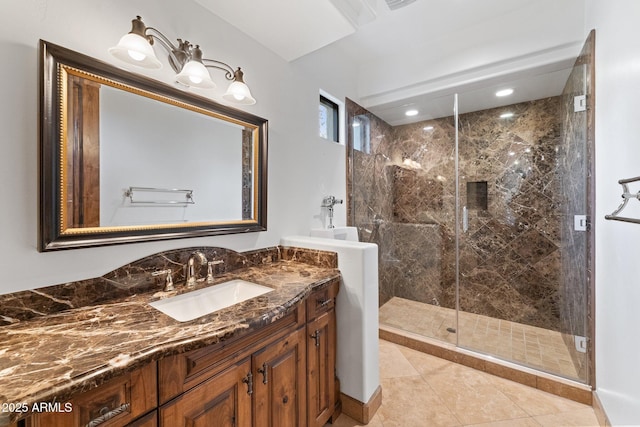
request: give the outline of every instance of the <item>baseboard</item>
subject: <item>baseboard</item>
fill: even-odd
[[[355,420],[361,424],[368,424],[371,420],[382,403],[382,390],[380,385],[375,391],[370,399],[367,403],[360,402],[360,401],[342,393],[340,394],[342,405],[342,412]]]
[[[600,426],[603,427],[611,427],[612,425],[609,420],[607,415],[596,391],[592,393],[593,402],[592,400],[592,405]]]

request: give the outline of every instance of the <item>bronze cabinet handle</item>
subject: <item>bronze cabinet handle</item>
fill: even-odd
[[[242,382],[246,384],[247,384],[247,394],[252,395],[253,393],[253,376],[251,372],[249,372],[246,377],[242,379]]]
[[[309,336],[315,340],[315,346],[318,347],[320,346],[320,342],[319,340],[321,333],[321,331],[319,330],[315,330],[314,334],[313,334]]]
[[[332,302],[332,299],[330,298],[326,300],[317,299],[317,305],[320,307],[324,307],[328,305]]]
[[[100,416],[90,421],[86,425],[86,427],[94,427],[98,426],[120,414],[129,411],[130,407],[130,403],[125,403],[120,406],[112,410],[107,407],[102,408],[100,411]]]
[[[263,384],[268,384],[268,366],[265,361],[265,363],[263,363],[262,367],[257,369],[257,372],[262,374],[263,376]]]

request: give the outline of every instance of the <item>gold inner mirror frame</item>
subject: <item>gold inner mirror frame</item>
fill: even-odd
[[[40,45],[40,109],[39,250],[43,251],[154,240],[261,231],[266,230],[266,167],[268,122],[264,119],[139,75],[130,73],[94,59],[41,40]],[[166,141],[143,152],[153,157],[163,157],[162,146],[171,148],[168,156],[192,143],[189,138],[197,139],[198,149],[186,154],[184,160],[165,165],[161,172],[171,171],[181,177],[192,175],[192,180],[202,187],[194,200],[199,201],[198,212],[193,219],[184,218],[197,210],[184,202],[163,211],[174,216],[182,212],[180,220],[135,217],[131,224],[120,218],[111,225],[100,216],[112,219],[122,212],[146,213],[163,210],[147,201],[140,209],[124,209],[127,191],[133,204],[132,187],[128,190],[120,183],[122,207],[112,200],[102,205],[100,186],[112,181],[113,175],[124,175],[104,168],[100,153],[95,164],[78,160],[77,150],[78,138],[82,149],[84,134],[78,137],[78,116],[85,120],[84,116],[99,115],[105,107],[98,100],[104,88],[111,88],[133,97],[124,102],[151,102],[149,110],[165,105],[174,109],[161,112],[171,115],[172,128],[182,123],[184,114],[192,114],[184,122],[207,120],[202,130],[193,133],[191,128],[178,129],[181,137],[174,141]],[[99,94],[91,101],[77,100],[69,81],[75,81]],[[110,141],[102,141],[102,133],[94,131],[97,146],[86,151],[105,152]],[[222,165],[233,163],[234,175],[239,182],[231,182]],[[206,148],[212,164],[201,165],[200,148]],[[114,206],[116,214],[102,215],[106,206]],[[144,145],[132,136],[134,149],[143,150]],[[240,135],[238,140],[222,141],[227,134]],[[173,190],[171,185],[163,188],[192,195],[193,190]],[[128,113],[136,119],[147,111],[139,109],[136,114]],[[222,135],[217,138],[213,129],[222,129]],[[225,152],[233,152],[232,161],[225,157]],[[88,192],[77,191],[85,186],[92,189]],[[159,203],[164,208],[175,201]],[[225,197],[225,191],[232,192],[232,197]],[[131,186],[139,185],[132,178]],[[167,173],[153,172],[162,177]],[[113,190],[108,197],[115,198]],[[229,131],[219,126],[229,126]],[[150,137],[150,144],[157,142]],[[121,155],[128,159],[127,153]]]

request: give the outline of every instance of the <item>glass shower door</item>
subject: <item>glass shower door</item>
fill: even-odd
[[[585,93],[583,64],[572,71],[562,94],[533,100],[520,101],[487,110],[468,112],[459,115],[458,192],[459,225],[458,230],[458,346],[568,378],[586,381],[586,277],[587,231],[574,229],[575,218],[587,213],[587,193],[586,112],[574,110],[574,98]],[[462,94],[459,104],[464,108],[465,98]]]
[[[353,224],[358,226],[361,241],[377,243],[379,247],[379,281],[380,325],[456,344],[455,233],[456,229],[455,142],[456,130],[453,113],[453,95],[430,99],[430,108],[423,107],[422,111],[429,111],[429,116],[419,122],[403,125],[391,126],[364,110],[348,104],[348,122],[350,126],[350,175]],[[359,140],[366,135],[369,143]]]

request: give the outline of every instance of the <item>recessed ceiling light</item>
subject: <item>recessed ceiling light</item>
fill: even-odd
[[[434,129],[434,127],[432,126],[427,126],[423,127],[424,132],[425,131],[429,131]]]
[[[506,112],[508,113],[504,113],[500,115],[500,118],[510,118],[514,116],[514,113],[510,112]]]
[[[496,96],[499,97],[503,97],[511,95],[514,91],[513,89],[509,88],[501,90],[500,90],[495,93]]]
[[[418,110],[413,109],[411,110],[407,110],[405,113],[406,116],[416,116],[418,114]]]

